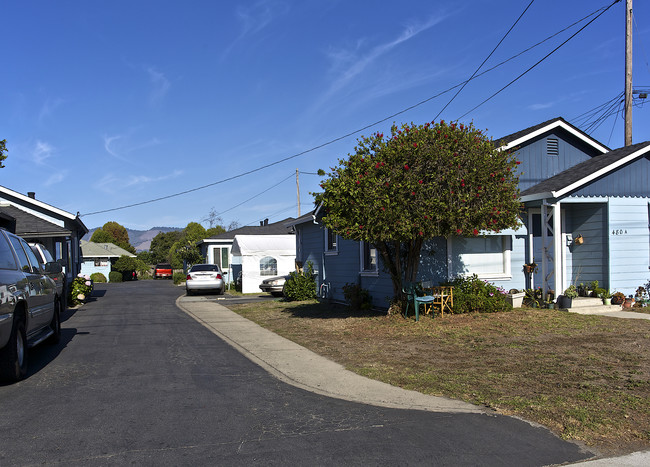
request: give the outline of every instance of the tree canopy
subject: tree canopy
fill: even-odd
[[[315,200],[323,212],[323,224],[344,238],[373,243],[381,255],[384,265],[391,274],[395,295],[400,295],[402,279],[415,281],[423,242],[434,237],[475,236],[485,232],[497,232],[517,225],[520,208],[517,168],[518,163],[510,152],[496,150],[491,140],[474,126],[441,121],[422,125],[404,124],[400,127],[392,125],[390,138],[380,133],[360,138],[353,154],[346,159],[340,159],[337,167],[332,167],[324,180],[321,185],[323,192],[315,194]]]
[[[149,251],[150,251],[152,264],[167,262],[171,263],[171,248],[174,243],[180,240],[183,235],[183,231],[171,231],[169,232],[160,232],[152,239]]]
[[[3,162],[7,157],[6,152],[8,151],[6,148],[6,139],[4,140],[0,140],[0,168],[4,168],[5,167],[3,163]]]
[[[102,226],[101,228],[96,230],[91,237],[90,241],[98,243],[112,243],[130,252],[135,254],[136,250],[130,243],[128,233],[125,227],[113,221],[109,221]]]

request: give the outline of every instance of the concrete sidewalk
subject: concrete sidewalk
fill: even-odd
[[[431,396],[393,386],[361,376],[347,370],[342,366],[267,330],[231,311],[221,304],[209,301],[203,297],[192,297],[180,296],[176,302],[177,306],[247,357],[284,382],[309,391],[330,397],[384,407],[453,413],[490,413],[488,409],[463,402],[442,397]],[[650,450],[619,457],[587,461],[576,464],[591,467],[614,465],[628,467],[638,467],[650,465]],[[650,319],[650,315],[627,312],[595,313],[624,318]]]

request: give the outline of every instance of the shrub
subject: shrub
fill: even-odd
[[[174,284],[177,285],[183,282],[185,282],[186,278],[186,274],[183,273],[183,272],[177,271],[179,272],[173,272],[173,276],[172,276]]]
[[[117,271],[111,271],[109,274],[109,282],[113,283],[116,282],[122,282],[123,280],[122,275],[123,274]]]
[[[106,276],[102,273],[97,272],[92,274],[91,274],[90,278],[93,282],[94,283],[104,283],[108,282]]]
[[[364,289],[358,284],[347,283],[343,288],[344,297],[350,307],[355,310],[370,310],[372,307],[372,298],[368,290]]]
[[[488,313],[513,310],[507,299],[507,295],[506,291],[488,282],[481,280],[475,274],[470,277],[465,278],[461,277],[455,279],[449,283],[444,284],[453,286],[453,313],[468,313],[473,312]]]
[[[283,291],[285,299],[289,301],[302,301],[316,298],[316,283],[315,276],[313,272],[313,266],[312,262],[307,262],[305,269],[301,272],[291,272],[288,279],[286,280]]]
[[[68,299],[68,303],[74,306],[78,305],[84,302],[89,298],[91,293],[93,289],[93,285],[91,281],[90,276],[84,276],[80,274],[71,282],[70,291]]]
[[[575,285],[570,285],[564,292],[563,294],[565,297],[573,299],[573,298],[577,298],[579,294],[577,289]]]

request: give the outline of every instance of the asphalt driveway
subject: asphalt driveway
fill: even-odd
[[[175,306],[175,300],[185,291],[166,281],[139,281],[120,284],[98,284],[91,302],[64,315],[62,343],[54,347],[38,347],[30,351],[29,376],[19,384],[0,386],[0,428],[0,465],[64,464],[75,465],[137,464],[142,465],[255,465],[263,464],[328,465],[549,465],[589,458],[594,455],[553,436],[546,429],[512,418],[479,413],[442,413],[381,407],[324,396],[282,382],[232,348],[215,334]]]

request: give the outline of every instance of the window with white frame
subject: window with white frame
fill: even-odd
[[[331,254],[338,252],[337,236],[335,232],[329,228],[325,228],[325,252]]]
[[[373,244],[368,242],[361,242],[361,252],[361,272],[366,273],[375,273],[378,271],[377,262],[377,250]]]
[[[475,274],[481,278],[506,278],[511,276],[511,267],[510,263],[511,251],[511,237],[507,235],[491,235],[483,237],[455,237],[450,240],[450,247],[448,251],[452,268],[452,275],[470,275]]]
[[[277,260],[272,257],[268,256],[263,258],[260,262],[260,276],[277,276]]]

